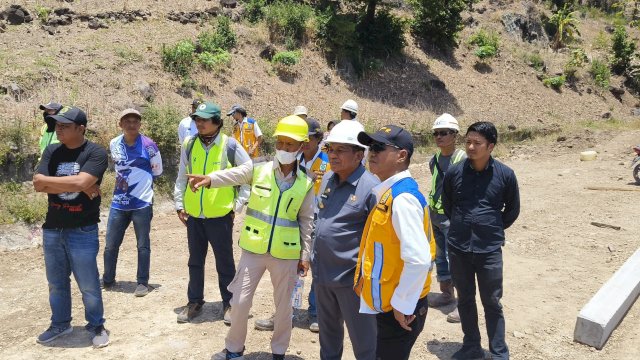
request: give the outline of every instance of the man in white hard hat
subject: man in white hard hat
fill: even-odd
[[[362,163],[366,147],[357,140],[357,135],[365,129],[357,121],[342,121],[334,127],[327,140],[329,161],[332,170],[324,175],[319,191],[315,237],[312,255],[312,271],[317,303],[320,349],[320,358],[324,360],[341,359],[343,355],[344,327],[346,325],[356,359],[375,359],[376,351],[376,320],[374,315],[359,313],[359,298],[352,289],[360,241],[368,214],[376,205],[375,196],[371,191],[380,181],[366,170]]]
[[[358,105],[354,100],[350,99],[349,99],[345,101],[341,107],[341,111],[340,120],[356,120],[358,112]]]
[[[299,105],[294,108],[294,113],[292,114],[300,117],[306,120],[308,116],[308,111],[306,107],[301,105]]]
[[[429,305],[436,308],[455,304],[456,300],[449,267],[447,239],[450,223],[444,212],[441,200],[444,174],[450,166],[466,159],[466,153],[460,149],[456,149],[456,138],[459,131],[458,121],[450,114],[444,113],[435,120],[432,128],[434,137],[438,150],[428,164],[432,175],[431,188],[428,198],[429,209],[436,245],[436,272],[441,292],[440,296],[432,296],[429,300]],[[460,320],[457,308],[446,317],[448,322],[458,323]]]

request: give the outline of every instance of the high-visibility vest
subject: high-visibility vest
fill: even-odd
[[[424,215],[423,228],[429,243],[432,265],[435,258],[435,242],[424,197],[418,190],[418,186],[413,178],[404,178],[393,185],[384,193],[376,206],[369,214],[362,237],[355,274],[354,287],[356,291],[370,308],[379,312],[388,312],[392,310],[391,299],[398,285],[404,265],[401,255],[400,241],[393,227],[392,220],[392,209],[393,197],[404,193],[408,193],[416,197],[424,207]],[[431,283],[431,266],[419,298],[422,298],[428,294]]]
[[[40,146],[40,153],[41,155],[48,145],[52,144],[59,143],[55,131],[51,132],[47,132],[47,128],[48,126],[46,124],[42,126],[40,133],[39,148]]]
[[[244,121],[240,124],[234,124],[233,131],[233,136],[244,148],[248,152],[250,147],[254,145],[257,141],[257,137],[255,135],[255,129],[256,120],[252,118],[247,118],[246,122]],[[249,154],[250,158],[254,158],[258,156],[259,149],[256,147],[255,151]]]
[[[435,212],[439,214],[444,214],[444,210],[442,206],[442,194],[436,198],[435,197],[436,188],[438,177],[444,178],[444,174],[440,174],[438,170],[438,166],[434,166],[431,184],[431,189],[428,198],[429,207]],[[451,156],[450,166],[459,162],[464,159],[465,152],[457,148]],[[437,164],[439,160],[441,154],[441,150],[437,150],[439,151],[435,155],[435,164]]]
[[[325,152],[321,151],[315,159],[312,164],[309,170],[312,174],[313,172],[315,177],[314,184],[314,194],[318,195],[320,187],[322,181],[322,177],[326,172],[330,170],[330,166],[328,156]],[[318,175],[316,176],[316,172]]]
[[[189,186],[187,186],[183,199],[185,211],[191,216],[198,217],[203,214],[205,218],[215,218],[224,216],[233,210],[236,191],[234,187],[207,188],[201,187],[194,193]],[[187,137],[183,145],[188,157],[188,173],[192,174],[205,175],[217,170],[226,169],[228,160],[225,149],[226,149],[228,137],[224,134],[220,134],[221,140],[208,150],[205,147],[197,136],[193,137]]]
[[[313,184],[312,180],[302,171],[298,170],[295,181],[291,188],[283,192],[280,191],[276,182],[272,161],[254,167],[251,191],[245,218],[238,245],[245,250],[257,254],[269,253],[274,257],[280,259],[300,259],[301,245],[300,231],[297,217],[303,201]]]

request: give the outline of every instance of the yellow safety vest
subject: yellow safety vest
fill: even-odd
[[[296,179],[292,187],[284,192],[280,191],[275,180],[273,162],[268,162],[254,167],[252,186],[245,219],[239,241],[239,246],[246,251],[258,254],[270,253],[274,257],[280,259],[300,259],[301,242],[299,225],[297,219],[300,208],[307,193],[313,185],[312,180],[301,171],[297,170]]]
[[[330,166],[328,156],[326,153],[321,151],[311,166],[309,171],[314,173],[320,173],[316,177],[314,181],[314,194],[318,195],[322,180],[322,176],[328,171],[330,170]]]
[[[444,214],[444,210],[442,206],[442,198],[441,194],[437,199],[434,198],[435,196],[437,181],[439,175],[438,166],[434,166],[430,192],[428,196],[428,202],[431,209],[439,214]],[[450,166],[459,162],[464,159],[465,152],[457,148],[452,155],[450,162]],[[438,163],[441,152],[439,149],[435,156],[435,164]],[[440,176],[444,177],[444,173]]]
[[[392,209],[393,197],[403,193],[409,193],[417,197],[425,209],[423,222],[424,230],[430,246],[431,262],[435,260],[435,242],[424,197],[419,191],[417,183],[411,178],[404,178],[396,183],[384,193],[376,207],[369,214],[362,237],[359,252],[354,281],[354,289],[371,309],[380,312],[388,312],[392,310],[391,299],[398,284],[403,270],[404,265],[401,255],[400,241],[393,227],[392,220]],[[431,283],[431,269],[430,269],[419,298],[422,298],[428,294]]]
[[[233,130],[233,135],[236,140],[242,145],[244,149],[248,152],[250,147],[257,142],[257,138],[254,131],[256,120],[248,117],[246,122],[243,121],[240,125],[234,123]],[[252,158],[258,157],[259,150],[257,147],[254,152],[248,154]]]
[[[201,187],[194,193],[188,185],[184,195],[184,204],[185,210],[190,216],[199,217],[201,213],[207,218],[215,218],[224,216],[233,210],[233,208],[236,192],[234,187],[207,188]],[[220,134],[221,140],[211,148],[207,150],[198,137],[188,137],[183,144],[189,160],[188,167],[188,172],[191,174],[205,175],[217,170],[226,169],[228,161],[225,150],[228,138],[225,134]]]

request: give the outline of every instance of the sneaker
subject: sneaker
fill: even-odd
[[[100,285],[101,289],[106,290],[108,290],[114,287],[115,283],[115,281],[111,282],[105,282],[101,277],[100,281]]]
[[[311,317],[309,318],[310,326],[309,324],[309,329],[311,332],[318,333],[319,331],[319,323],[318,325],[317,317]]]
[[[223,313],[224,311],[223,321],[225,325],[230,326],[231,324],[231,311],[232,309],[230,305],[225,305],[227,306],[223,306]]]
[[[108,331],[101,325],[94,329],[94,333],[92,337],[92,341],[94,348],[101,348],[105,347],[110,344],[109,343],[109,338]]]
[[[146,285],[142,284],[138,284],[134,292],[134,295],[137,297],[142,297],[146,296],[149,292],[149,287]]]
[[[266,319],[257,319],[254,323],[255,329],[259,330],[268,331],[273,331],[274,329],[274,323],[273,318],[274,320],[274,316],[273,314],[270,318]]]
[[[61,336],[69,334],[73,331],[73,327],[69,325],[67,328],[62,328],[50,326],[47,330],[40,334],[36,340],[38,343],[42,344],[50,342]]]
[[[191,321],[202,313],[203,304],[197,303],[188,303],[178,315],[177,320],[178,323],[186,323]]]
[[[452,355],[452,359],[457,360],[484,360],[485,356],[484,352],[482,348],[478,346],[467,346],[463,345],[461,349],[460,349]]]
[[[459,312],[457,306],[452,312],[447,315],[447,322],[452,323],[459,323],[461,322]]]
[[[225,349],[218,353],[217,353],[213,356],[213,360],[231,360],[229,359],[236,360],[244,360],[243,352],[245,351],[240,352],[236,353],[230,352],[226,349]]]

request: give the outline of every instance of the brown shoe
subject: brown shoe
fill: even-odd
[[[178,315],[177,320],[178,323],[186,323],[191,321],[202,313],[203,304],[197,303],[188,303]]]
[[[432,294],[428,299],[429,306],[435,308],[446,306],[454,304],[456,300],[454,292],[454,287],[451,280],[449,280],[440,282],[440,290],[443,292],[440,294]]]
[[[457,306],[452,312],[447,315],[447,322],[452,323],[459,323],[461,322],[459,312]]]

